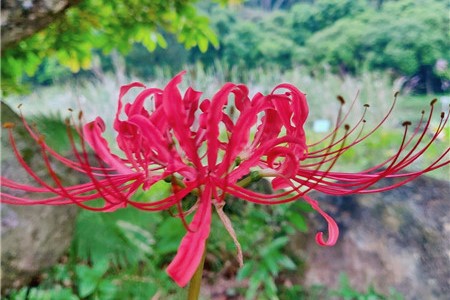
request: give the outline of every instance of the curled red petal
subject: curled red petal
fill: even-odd
[[[119,93],[118,105],[114,124],[114,129],[120,122],[120,114],[122,111],[122,99],[127,92],[131,89],[135,87],[140,87],[144,88],[146,86],[145,85],[139,82],[134,82],[127,85],[122,86]]]
[[[338,239],[339,235],[339,229],[336,223],[332,217],[330,216],[320,208],[316,200],[313,199],[306,195],[303,195],[303,197],[313,208],[315,210],[321,214],[324,217],[328,224],[328,238],[325,242],[323,232],[318,232],[316,235],[316,241],[319,245],[324,246],[331,246],[335,245]]]

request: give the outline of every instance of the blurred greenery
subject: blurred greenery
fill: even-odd
[[[328,69],[340,75],[350,74],[359,76],[365,72],[381,71],[390,73],[391,81],[402,77],[403,87],[418,93],[446,93],[450,87],[450,34],[448,27],[450,3],[443,0],[390,0],[382,1],[356,0],[281,1],[280,9],[275,9],[275,1],[269,1],[273,5],[266,6],[267,1],[245,1],[238,6],[232,1],[221,1],[229,6],[202,1],[195,5],[190,1],[142,1],[124,7],[122,0],[107,1],[89,0],[70,10],[66,18],[51,26],[46,30],[18,44],[16,48],[2,51],[2,90],[7,93],[18,90],[24,83],[47,84],[62,78],[71,78],[71,71],[87,77],[90,73],[79,69],[89,69],[97,56],[104,71],[112,71],[109,53],[114,50],[124,53],[127,73],[143,78],[155,77],[157,68],[165,67],[175,74],[186,64],[202,63],[205,68],[214,68],[216,60],[242,70],[277,67],[287,71],[299,65],[314,74]]]
[[[56,300],[79,299],[150,299],[154,297],[161,299],[184,299],[186,291],[177,287],[164,272],[164,268],[175,253],[178,244],[185,232],[180,220],[168,217],[166,213],[155,213],[141,212],[131,208],[125,208],[112,213],[102,214],[83,211],[78,216],[75,236],[69,252],[61,262],[41,275],[41,280],[37,286],[14,290],[5,298],[13,300],[38,300],[49,299]],[[246,288],[230,289],[226,293],[242,295],[247,299],[310,299],[315,296],[330,296],[340,295],[346,299],[372,299],[365,296],[381,296],[375,299],[402,299],[398,298],[385,298],[370,287],[367,293],[352,289],[344,277],[339,290],[330,290],[323,286],[307,289],[297,285],[285,284],[284,280],[289,277],[296,278],[301,274],[304,262],[294,255],[288,246],[291,235],[296,234],[297,230],[306,231],[305,214],[312,210],[307,204],[300,202],[271,207],[259,206],[238,201],[228,201],[227,212],[231,218],[244,252],[245,264],[234,276],[239,280],[247,280]],[[218,218],[214,218],[211,237],[208,242],[208,255],[205,269],[216,276],[231,264],[236,271],[231,239],[223,233],[224,229]],[[142,193],[140,197],[152,197],[152,193]]]
[[[104,0],[85,0],[67,10],[62,18],[58,18],[45,29],[21,41],[15,45],[2,50],[1,62],[2,92],[6,94],[13,92],[24,91],[21,81],[23,74],[34,76],[43,62],[50,64],[48,72],[54,69],[55,61],[76,73],[83,69],[87,69],[91,67],[94,50],[101,50],[104,55],[114,50],[124,54],[130,51],[134,42],[139,42],[150,52],[155,50],[157,46],[166,48],[168,43],[160,31],[164,30],[175,35],[179,43],[184,44],[187,49],[196,46],[203,52],[207,50],[209,44],[218,45],[217,37],[210,28],[208,18],[199,14],[193,5],[194,1],[178,0],[165,1],[146,0],[142,1]]]
[[[314,2],[306,1],[293,5],[290,9],[273,11],[257,11],[253,8],[243,9],[237,14],[233,11],[215,8],[210,13],[218,17],[212,19],[212,24],[218,33],[220,49],[211,49],[207,52],[216,52],[214,57],[223,59],[231,65],[240,65],[244,68],[252,68],[256,66],[280,66],[286,70],[299,64],[312,71],[322,70],[325,65],[330,67],[332,71],[342,75],[348,73],[358,75],[368,71],[389,71],[394,78],[403,77],[418,93],[443,92],[448,90],[450,54],[449,50],[450,34],[448,30],[448,11],[450,7],[448,1],[432,0],[421,0],[381,1],[383,5],[375,5],[373,1],[331,0],[319,0]],[[206,66],[211,65],[210,56],[197,55],[193,60],[201,59]]]

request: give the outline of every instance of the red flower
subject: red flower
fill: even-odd
[[[209,100],[200,101],[201,93],[189,88],[182,96],[178,88],[184,71],[173,78],[164,89],[147,88],[139,82],[121,87],[114,127],[117,133],[117,145],[123,153],[121,157],[113,154],[102,134],[105,128],[101,117],[87,124],[79,131],[82,148],[78,150],[68,129],[76,159],[72,160],[63,157],[50,148],[39,134],[22,118],[26,129],[41,147],[43,159],[54,185],[47,184],[26,163],[17,148],[10,123],[4,125],[8,130],[11,144],[20,163],[37,183],[38,187],[26,185],[2,177],[2,187],[37,193],[53,193],[52,197],[36,200],[14,196],[4,191],[1,194],[3,203],[22,205],[44,204],[49,205],[75,204],[87,209],[98,211],[110,211],[130,205],[143,210],[153,211],[166,210],[174,206],[179,210],[179,215],[188,230],[181,242],[177,254],[166,271],[181,286],[186,285],[200,262],[210,230],[212,203],[241,251],[229,220],[222,211],[227,193],[251,202],[270,205],[296,201],[301,197],[323,216],[328,223],[328,236],[325,240],[322,231],[315,238],[320,245],[330,246],[336,243],[338,236],[338,227],[332,218],[320,209],[317,202],[306,194],[312,190],[334,195],[381,192],[405,184],[420,175],[449,164],[447,147],[431,165],[420,171],[402,172],[427,150],[443,130],[448,120],[448,115],[441,114],[441,122],[431,136],[427,136],[434,107],[432,102],[429,118],[423,118],[410,135],[410,123],[404,123],[405,133],[396,154],[372,168],[355,173],[330,171],[342,154],[367,138],[382,125],[390,113],[368,133],[363,133],[364,115],[355,127],[350,128],[344,124],[348,114],[339,121],[336,127],[321,143],[327,142],[327,147],[309,152],[311,145],[316,149],[319,144],[307,145],[303,126],[309,113],[305,95],[291,84],[280,84],[268,95],[256,94],[251,100],[246,86],[227,83]],[[167,198],[151,202],[132,201],[132,195],[140,188],[147,190],[160,180],[172,181],[173,193]],[[63,186],[50,161],[55,160],[87,176],[89,181],[80,185]],[[262,177],[271,177],[272,187],[280,192],[270,195],[262,194],[245,189],[245,184]],[[192,222],[187,224],[182,206],[183,197],[191,193],[198,194],[198,201],[190,211],[196,211]],[[142,90],[132,103],[123,104],[122,98],[132,87]],[[380,180],[387,177],[399,179],[392,186],[371,187]],[[89,158],[86,143],[94,150],[99,163],[94,166]],[[99,198],[104,199],[103,206],[90,205],[91,201]]]

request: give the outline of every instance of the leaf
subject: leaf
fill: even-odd
[[[109,268],[109,260],[105,258],[104,259],[97,261],[94,265],[92,269],[99,278],[103,276],[107,271]]]
[[[73,293],[71,289],[69,288],[64,288],[60,289],[55,289],[51,290],[51,300],[79,300],[79,298],[75,295]]]
[[[302,201],[298,201],[296,202],[295,203],[295,207],[299,209],[304,212],[314,212],[314,210],[309,203]]]
[[[142,40],[142,44],[151,52],[153,52],[155,50],[157,45],[155,41],[152,37],[152,34],[147,34]]]
[[[52,272],[55,279],[56,280],[61,281],[70,280],[71,276],[69,273],[69,271],[67,265],[61,264],[57,264],[59,265],[54,266]]]
[[[163,48],[167,48],[167,42],[163,36],[162,34],[158,33],[156,33],[157,37],[157,42],[159,46]]]
[[[34,75],[34,74],[38,68],[41,62],[41,60],[35,53],[31,52],[29,52],[26,57],[27,59],[25,64],[24,65],[24,70],[27,75],[30,76]]]
[[[282,255],[279,259],[278,262],[280,265],[289,270],[296,270],[297,268],[297,266],[291,258],[286,255]]]
[[[245,297],[245,299],[256,299],[256,297],[257,291],[261,284],[263,278],[265,274],[266,273],[257,273],[249,279],[249,287],[246,292]]]
[[[198,41],[198,45],[199,49],[202,53],[205,53],[208,49],[208,39],[204,37],[199,37]]]
[[[203,33],[206,37],[216,49],[217,48],[219,47],[219,40],[216,34],[211,28],[207,26],[207,27],[202,28]]]
[[[15,300],[80,300],[77,296],[73,294],[72,290],[69,288],[62,288],[58,286],[52,289],[43,289],[39,287],[35,288],[22,288],[18,293],[14,293],[14,292],[10,295],[10,299]]]
[[[97,287],[101,281],[101,279],[107,271],[109,267],[108,259],[104,259],[99,261],[91,268],[85,265],[76,265],[75,270],[78,280],[78,286],[79,294],[82,298],[88,296],[92,294],[96,291]]]
[[[255,264],[254,261],[249,261],[243,264],[245,265],[241,268],[240,268],[236,277],[236,280],[240,281],[244,279],[249,277],[249,276],[253,270],[254,264]]]
[[[92,269],[85,265],[78,265],[75,267],[75,271],[78,279],[78,290],[80,297],[84,298],[94,293],[101,277],[101,275],[99,276],[96,271]]]
[[[156,243],[151,233],[140,227],[139,226],[123,220],[118,220],[116,224],[119,229],[123,234],[128,241],[132,244],[138,248],[143,252],[149,255],[153,253],[153,248],[150,246]]]
[[[112,280],[102,280],[98,286],[98,290],[99,298],[103,300],[112,300],[117,299],[116,294],[118,289],[117,287]]]
[[[150,241],[151,232],[156,229],[156,225],[161,223],[163,214],[159,213],[151,213],[137,210],[133,207],[129,207],[110,213],[101,214],[83,210],[78,214],[73,243],[73,250],[79,258],[86,260],[90,260],[95,264],[97,262],[107,258],[115,265],[120,267],[131,266],[137,266],[139,262],[147,257],[150,250],[141,244]],[[141,196],[148,201],[152,196],[146,193]],[[95,230],[95,239],[92,238],[94,228]]]
[[[265,276],[264,282],[265,292],[268,297],[272,300],[278,300],[277,292],[278,290],[274,281],[273,277],[269,276],[267,276],[266,278]]]
[[[77,73],[80,69],[80,64],[78,60],[74,58],[66,60],[62,63],[62,64],[68,67],[73,73]]]
[[[158,245],[158,254],[164,254],[173,253],[177,251],[180,242],[182,238],[186,231],[181,222],[178,218],[168,218],[158,226],[156,233],[158,242],[157,247]]]
[[[275,255],[267,255],[263,257],[263,265],[267,268],[270,273],[270,274],[266,274],[268,275],[272,274],[272,275],[276,276],[278,274],[279,270],[277,263],[277,260]]]
[[[261,254],[262,255],[264,256],[269,255],[273,252],[278,250],[280,248],[287,244],[288,240],[289,242],[289,237],[285,236],[281,236],[273,240],[270,244],[266,246],[262,249]]]
[[[303,232],[307,232],[308,228],[307,223],[304,216],[303,216],[296,212],[291,212],[293,213],[289,213],[287,217],[290,223],[296,227],[299,231]]]

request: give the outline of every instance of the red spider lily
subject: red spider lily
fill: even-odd
[[[209,233],[213,204],[238,248],[238,259],[242,263],[242,255],[230,222],[222,210],[228,194],[250,202],[269,205],[291,202],[302,198],[324,217],[328,224],[327,239],[321,231],[316,236],[317,243],[324,246],[335,245],[339,232],[336,222],[306,194],[313,190],[333,195],[380,192],[398,187],[423,174],[449,164],[448,155],[450,148],[446,148],[429,166],[420,171],[404,172],[406,168],[419,159],[444,130],[448,120],[448,114],[441,113],[439,126],[429,135],[435,101],[431,103],[430,113],[411,131],[411,124],[405,121],[403,138],[395,154],[372,168],[353,173],[331,171],[339,157],[348,150],[365,140],[385,122],[392,110],[368,133],[364,133],[364,113],[358,123],[352,128],[344,124],[350,112],[339,118],[334,130],[318,143],[307,145],[303,127],[308,115],[306,96],[291,84],[279,84],[269,95],[257,94],[251,99],[246,86],[227,83],[210,99],[200,100],[201,93],[190,88],[182,95],[178,88],[184,71],[173,78],[164,89],[146,88],[143,84],[135,82],[121,87],[114,127],[117,133],[117,146],[123,153],[122,157],[113,153],[102,135],[106,127],[100,117],[78,129],[80,145],[75,144],[71,129],[67,130],[72,144],[74,159],[65,158],[48,146],[40,134],[22,118],[23,124],[30,135],[40,146],[51,184],[37,175],[27,164],[17,148],[11,124],[3,124],[8,131],[11,145],[19,162],[39,186],[25,185],[3,177],[1,185],[9,189],[1,193],[3,203],[22,205],[52,205],[75,204],[85,209],[97,211],[110,211],[130,205],[142,210],[155,211],[166,210],[175,207],[187,230],[175,257],[166,271],[182,287],[190,280],[201,260]],[[174,190],[169,197],[156,201],[136,201],[131,197],[139,189],[147,190],[161,180],[171,182]],[[87,183],[64,187],[52,166],[56,161],[89,177]],[[249,183],[262,177],[269,177],[276,194],[262,194],[244,188]],[[39,200],[14,196],[14,190],[53,195]],[[190,192],[198,196],[197,203],[187,211],[183,211],[183,200]],[[133,102],[124,104],[122,98],[133,88],[142,89]],[[372,187],[383,178],[398,178],[391,186]],[[94,151],[98,163],[94,164],[88,153],[87,144]],[[191,212],[196,212],[189,225],[184,216]],[[103,198],[103,205],[99,207],[95,199]],[[320,145],[326,143],[325,147],[315,150]]]

